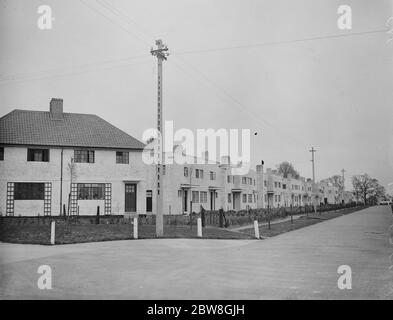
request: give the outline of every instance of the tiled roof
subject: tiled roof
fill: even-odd
[[[63,113],[63,119],[59,120],[53,119],[51,112],[19,110],[15,110],[0,118],[0,144],[23,145],[58,146],[69,147],[85,147],[108,148],[143,149],[145,145],[141,142],[117,128],[101,118],[95,115],[87,114]]]

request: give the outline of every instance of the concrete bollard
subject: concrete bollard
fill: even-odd
[[[260,239],[259,228],[258,221],[256,220],[254,220],[254,225],[255,237],[256,239]]]
[[[197,236],[201,238],[202,236],[202,220],[201,218],[197,218]]]
[[[133,222],[133,237],[134,239],[138,239],[138,218],[136,217],[134,217]]]
[[[55,221],[51,221],[51,229],[50,244],[53,245],[55,244]]]

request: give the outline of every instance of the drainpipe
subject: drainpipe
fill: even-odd
[[[63,150],[64,150],[62,147],[61,152],[61,168],[60,185],[60,217],[62,213],[62,197],[63,181]]]

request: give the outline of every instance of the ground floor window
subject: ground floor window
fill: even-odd
[[[232,197],[230,192],[228,195],[228,203],[231,203]]]
[[[243,194],[242,199],[243,197],[243,203],[246,203],[247,201],[247,194]]]
[[[192,191],[192,202],[194,203],[198,203],[199,201],[199,192],[197,191]]]
[[[248,197],[248,202],[251,203],[252,203],[252,194],[249,194]]]
[[[44,200],[44,196],[45,184],[43,183],[15,183],[14,186],[14,199],[17,200]]]
[[[77,185],[78,191],[78,200],[104,200],[105,198],[105,184],[85,184],[81,183]]]
[[[205,191],[201,191],[200,194],[200,203],[207,203],[207,192]]]

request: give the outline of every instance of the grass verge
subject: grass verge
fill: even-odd
[[[272,224],[270,230],[267,225],[259,226],[259,232],[261,237],[273,237],[283,233],[289,232],[298,229],[302,228],[321,222],[342,216],[357,211],[364,209],[362,208],[356,207],[354,208],[342,209],[342,210],[326,212],[314,214],[309,214],[307,218],[307,216],[303,216],[297,219],[294,219],[292,223],[288,221]],[[254,234],[254,228],[248,228],[240,231],[241,232],[253,236]]]

